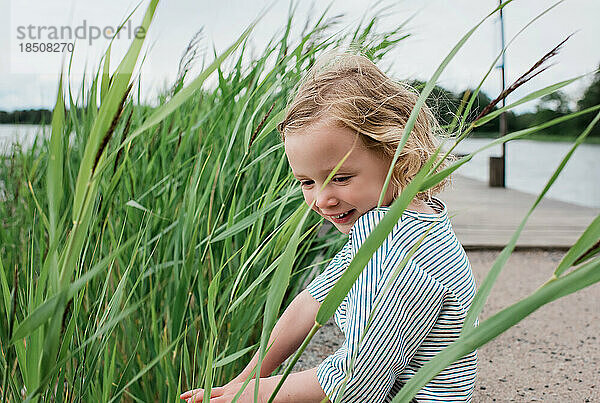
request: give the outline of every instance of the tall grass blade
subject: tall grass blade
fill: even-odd
[[[534,134],[544,129],[583,115],[600,109],[600,104],[592,107],[557,118],[551,120],[542,124],[508,134],[492,141],[481,147],[473,152],[458,160],[436,173],[430,175],[424,182],[420,191],[424,191],[434,186],[473,158],[473,156],[483,151],[496,145],[504,143],[508,141],[517,139],[529,135]]]
[[[260,350],[256,373],[260,374],[261,365],[270,335],[278,316],[283,298],[287,289],[300,238],[301,231],[305,221],[311,211],[312,206],[304,205],[296,210],[293,217],[289,222],[289,228],[295,228],[287,244],[280,261],[271,280],[264,313],[263,327],[261,335]],[[254,399],[257,400],[258,396],[259,380],[261,378],[257,375],[255,383]]]
[[[410,114],[403,130],[403,134],[392,160],[391,167],[395,165],[410,134],[413,128],[421,109],[425,104],[426,99],[434,88],[439,77],[456,54],[471,36],[479,27],[484,22],[490,17],[507,5],[513,1],[509,0],[502,3],[465,34],[447,55],[431,77],[427,82]],[[382,204],[393,171],[389,169],[379,200],[378,205]]]
[[[56,295],[47,299],[41,304],[22,321],[16,326],[13,336],[10,340],[10,344],[14,344],[19,340],[31,335],[37,328],[47,322],[54,310],[59,297]],[[77,292],[96,276],[102,272],[107,266],[115,260],[117,256],[133,244],[134,239],[130,239],[117,248],[108,256],[89,269],[86,273],[70,284],[67,294],[67,299],[73,298]]]
[[[397,223],[406,208],[414,198],[439,152],[439,150],[433,154],[420,171],[406,188],[402,190],[401,194],[392,204],[389,210],[378,224],[372,231],[362,245],[344,273],[332,288],[322,303],[315,320],[321,326],[331,318],[358,278],[363,269],[379,247],[387,237]]]
[[[6,324],[9,320],[10,310],[10,297],[11,293],[6,276],[2,261],[2,257],[0,255],[0,286],[2,290],[2,294],[3,298],[5,312],[7,316]]]
[[[63,80],[62,75],[60,76],[57,98],[52,117],[51,128],[51,134],[49,146],[49,159],[47,171],[47,179],[46,184],[48,199],[49,243],[53,244],[57,242],[57,238],[62,231],[59,226],[61,206],[63,194],[63,171],[64,157],[63,152],[64,142],[65,108],[63,98],[63,91],[62,84]],[[50,257],[50,266],[49,275],[51,282],[51,289],[55,293],[58,289],[58,255],[55,249]]]
[[[576,149],[583,141],[591,131],[600,118],[600,112],[596,116],[575,142],[571,148],[562,160],[557,168],[521,222],[508,243],[495,261],[478,290],[473,300],[470,308],[465,319],[462,332],[469,332],[474,325],[491,291],[492,287],[505,264],[515,247],[518,239],[528,219],[557,178]]]
[[[501,114],[517,106],[555,92],[564,87],[587,76],[589,74],[584,74],[579,76],[556,83],[530,93],[516,101],[510,104],[490,112],[473,123],[474,123],[474,127],[479,127],[492,120]]]
[[[233,362],[237,360],[246,354],[250,352],[255,349],[258,345],[259,344],[256,344],[245,348],[225,357],[214,362],[213,367],[213,368],[217,368],[222,367]]]
[[[418,392],[424,386],[438,373],[449,365],[475,349],[483,345],[513,326],[540,307],[557,299],[575,292],[596,283],[600,282],[600,258],[596,258],[576,270],[545,285],[529,296],[502,310],[483,322],[477,327],[467,332],[427,363],[407,382],[393,399],[393,403],[409,402]]]
[[[600,215],[597,216],[563,258],[554,272],[554,277],[559,277],[568,269],[576,264],[580,258],[585,256],[587,252],[595,246],[600,239]]]
[[[536,21],[560,4],[566,0],[559,0],[551,6],[543,10],[542,12],[532,19],[515,34],[497,56],[490,65],[487,71],[476,88],[473,92],[462,114],[460,125],[459,127],[464,127],[466,120],[477,97],[485,81],[488,77],[492,70],[496,67],[499,60],[504,55],[506,51],[517,38],[530,26]],[[456,117],[461,114],[460,110]]]
[[[118,150],[131,142],[142,133],[158,124],[190,98],[202,86],[204,82],[221,64],[248,36],[260,19],[256,19],[228,49],[215,59],[213,63],[204,70],[188,85],[175,94],[167,103],[156,109],[148,119],[138,128],[134,131],[124,140],[122,145],[113,152],[118,152]],[[101,164],[98,170],[102,171],[106,166]]]
[[[110,62],[111,46],[110,44],[105,54],[102,76],[101,81],[101,89],[100,93],[101,103],[103,103],[105,99],[109,89],[110,85]]]
[[[346,372],[344,380],[341,385],[335,403],[339,403],[343,396],[355,362],[358,354],[359,348],[362,344],[364,339],[368,333],[370,327],[375,315],[379,313],[378,308],[384,296],[390,289],[393,283],[404,269],[412,257],[416,252],[431,230],[433,226],[433,223],[415,243],[391,274],[374,304],[360,338],[352,356]]]

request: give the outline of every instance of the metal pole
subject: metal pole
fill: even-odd
[[[501,137],[507,135],[506,113],[504,112],[500,115],[499,128]],[[506,164],[506,143],[502,143],[502,158],[503,174],[502,187],[505,187],[505,178],[506,172],[505,168]],[[501,42],[502,49],[504,50],[505,46],[504,26],[503,19],[503,9],[500,9]],[[502,87],[502,93],[505,89],[505,54],[503,50],[502,57],[501,73]],[[502,98],[502,106],[505,107],[506,105],[506,98]],[[502,5],[502,0],[499,0],[499,4]]]
[[[492,187],[505,187],[506,180],[505,179],[506,172],[505,168],[506,164],[506,144],[502,143],[502,153],[501,157],[490,157],[490,170],[489,185]],[[505,55],[504,51],[505,45],[504,31],[503,14],[503,10],[501,7],[500,12],[501,46],[502,50],[500,70],[501,68],[501,91],[504,92],[505,88]],[[507,134],[507,124],[505,111],[500,115],[499,122],[499,136],[501,137]],[[506,106],[506,99],[502,98],[502,107]],[[499,5],[502,5],[502,0],[499,0]]]

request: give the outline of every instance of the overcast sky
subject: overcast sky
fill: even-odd
[[[51,107],[55,101],[58,75],[62,61],[60,54],[23,52],[22,46],[37,39],[18,27],[36,26],[69,26],[73,28],[83,25],[104,28],[117,25],[137,4],[128,0],[79,1],[63,0],[0,0],[0,110]],[[147,57],[141,71],[144,94],[148,100],[158,91],[171,83],[176,75],[180,57],[192,35],[203,27],[202,46],[211,53],[213,44],[218,53],[229,46],[270,1],[226,0],[219,1],[163,0],[159,5],[146,41]],[[530,26],[509,48],[506,59],[507,83],[511,83],[541,57],[571,33],[575,33],[555,60],[555,65],[511,97],[513,101],[531,91],[558,81],[594,71],[600,63],[600,0],[566,0]],[[404,30],[411,35],[381,62],[381,68],[389,68],[396,79],[428,79],[449,51],[463,35],[499,3],[494,0],[447,0],[406,1],[395,4],[379,28],[390,29],[414,15]],[[477,85],[491,64],[500,47],[500,25],[494,16],[480,27],[445,71],[437,83],[456,92]],[[553,3],[545,0],[515,0],[504,9],[506,42],[532,19]],[[276,0],[250,37],[256,49],[260,51],[272,35],[280,31],[287,18],[289,1]],[[88,39],[78,40],[72,68],[72,85],[79,86],[84,66],[97,68],[99,59],[109,41],[95,38],[90,45]],[[363,15],[368,15],[378,8],[373,1],[339,0],[333,3],[328,15],[345,14],[344,26],[355,26]],[[300,31],[309,15],[321,14],[330,2],[324,1],[298,1],[294,30]],[[500,89],[500,77],[497,69],[483,86],[488,95],[495,97]],[[113,69],[129,42],[123,37],[115,41],[112,62]],[[589,82],[589,77],[567,88],[569,95],[575,100]],[[145,0],[133,16],[133,28],[139,24],[148,1]]]

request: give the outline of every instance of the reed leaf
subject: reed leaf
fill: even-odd
[[[148,119],[138,128],[134,131],[124,140],[122,145],[114,152],[116,152],[127,144],[131,144],[132,141],[142,133],[158,124],[179,107],[186,101],[190,99],[195,92],[202,86],[204,82],[237,47],[243,42],[261,18],[256,19],[229,48],[214,60],[212,64],[205,69],[188,85],[175,94],[167,103],[156,109]],[[101,164],[99,170],[101,171],[107,167]]]
[[[557,267],[554,273],[554,277],[559,277],[567,270],[571,267],[577,264],[581,257],[586,256],[586,253],[590,251],[600,239],[600,214],[593,221],[584,232],[563,258]]]
[[[453,362],[477,348],[490,341],[517,323],[542,306],[553,301],[596,283],[600,282],[600,258],[596,258],[576,270],[545,285],[529,296],[513,304],[482,322],[476,328],[472,328],[428,362],[407,382],[393,399],[393,403],[409,402],[423,386],[427,384],[434,376]]]
[[[45,323],[54,311],[58,298],[56,295],[49,298],[40,305],[21,322],[16,327],[10,342],[12,344],[32,334],[37,328]],[[70,284],[67,295],[67,299],[73,298],[78,291],[88,283],[91,279],[99,274],[115,260],[117,256],[128,248],[133,243],[134,239],[130,239],[116,249],[108,256],[103,259],[95,265],[82,276]]]
[[[100,93],[101,103],[103,103],[109,90],[111,77],[110,76],[110,62],[111,46],[110,44],[105,54],[104,59],[103,70],[101,78],[101,89]]]
[[[49,243],[53,244],[57,243],[57,238],[62,232],[59,226],[59,221],[63,192],[63,171],[64,157],[63,153],[64,145],[63,141],[65,120],[65,110],[63,98],[62,76],[61,74],[56,103],[53,112],[51,127],[51,134],[49,148],[49,157],[46,186],[48,195],[48,199]],[[50,264],[53,270],[49,271],[51,282],[51,288],[55,293],[58,289],[58,255],[55,249],[50,255]]]
[[[378,308],[384,295],[390,290],[392,284],[402,271],[416,252],[431,230],[434,225],[430,225],[420,238],[418,239],[391,274],[374,304],[360,338],[352,356],[343,382],[340,387],[340,390],[334,403],[339,403],[343,396],[357,356],[359,348],[368,332],[371,324],[375,316],[378,312]]]
[[[410,134],[413,128],[421,109],[425,104],[426,99],[434,88],[439,77],[456,54],[479,27],[482,24],[490,17],[507,5],[513,1],[511,0],[503,2],[495,9],[487,15],[477,24],[464,35],[443,60],[432,76],[427,82],[415,104],[407,121],[404,128],[402,137],[397,147],[392,161],[391,166],[395,165]],[[388,172],[379,200],[378,205],[381,205],[392,175],[392,168]]]
[[[7,314],[7,319],[6,323],[8,323],[10,319],[10,296],[11,294],[4,268],[2,262],[2,258],[0,255],[0,286],[1,286],[4,305],[6,316]]]
[[[599,112],[589,125],[581,134],[562,160],[551,177],[546,184],[544,188],[526,214],[509,241],[493,264],[478,290],[473,300],[470,308],[465,319],[462,332],[468,332],[474,325],[491,291],[492,287],[505,264],[515,247],[518,239],[528,219],[557,178],[576,149],[583,141],[587,136],[600,118]]]
[[[528,135],[531,135],[544,129],[583,115],[600,109],[600,104],[592,107],[557,118],[551,120],[542,124],[514,132],[498,138],[488,143],[471,153],[461,158],[442,170],[429,176],[424,182],[420,191],[424,191],[434,186],[473,158],[473,156],[489,148],[506,142],[512,140],[518,139]]]
[[[260,350],[256,373],[260,374],[261,364],[265,354],[269,337],[277,319],[283,299],[285,293],[287,289],[300,238],[300,234],[305,221],[311,211],[312,206],[304,205],[298,208],[288,223],[290,229],[294,229],[292,234],[287,243],[286,247],[278,264],[270,283],[269,290],[265,307],[263,324],[260,342]],[[257,400],[259,384],[259,377],[257,377],[255,383],[254,399]]]
[[[255,344],[238,351],[225,357],[214,362],[213,367],[214,368],[218,368],[224,366],[233,362],[237,360],[246,354],[254,350],[258,345],[259,344]]]
[[[466,106],[462,112],[462,115],[459,127],[464,127],[466,120],[477,97],[485,81],[494,68],[496,68],[497,64],[500,59],[515,40],[530,26],[536,21],[560,4],[566,0],[559,0],[551,6],[545,9],[539,14],[534,17],[513,36],[492,62],[484,76],[480,81],[477,87],[472,93],[470,98]],[[460,111],[456,116],[461,115]]]
[[[59,368],[68,360],[78,353],[91,343],[108,333],[120,322],[138,309],[139,309],[143,302],[143,300],[134,305],[123,310],[116,316],[101,326],[89,337],[80,344],[77,349],[68,352],[67,355],[50,367],[48,371],[42,374],[42,377],[37,387],[28,392],[27,398],[23,401],[26,403],[33,401],[42,392],[44,387],[56,373]]]
[[[375,252],[387,237],[397,223],[406,208],[414,198],[418,192],[427,174],[439,152],[434,153],[415,177],[402,191],[400,195],[392,204],[389,210],[363,243],[349,265],[340,278],[332,288],[323,301],[315,319],[316,323],[322,326],[332,317],[336,310],[348,293],[364,268]]]
[[[517,106],[542,97],[555,92],[564,87],[587,76],[592,73],[588,73],[565,80],[559,82],[534,91],[514,102],[510,104],[490,112],[474,122],[474,127],[479,127],[492,120],[501,114]]]

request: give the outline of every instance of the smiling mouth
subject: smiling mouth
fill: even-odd
[[[332,218],[339,219],[346,217],[351,211],[347,211],[347,212],[334,216],[331,216]]]
[[[355,209],[352,209],[344,213],[336,215],[327,215],[326,217],[331,221],[338,224],[345,224],[349,223],[352,219]]]

